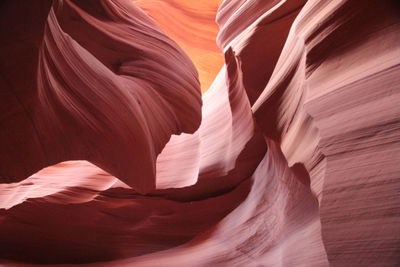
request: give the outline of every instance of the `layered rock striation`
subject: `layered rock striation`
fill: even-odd
[[[196,69],[182,50],[159,30],[155,22],[128,0],[101,1],[43,0],[29,9],[26,1],[14,0],[1,3],[1,35],[5,37],[0,54],[2,113],[0,135],[0,256],[5,264],[75,264],[129,266],[395,266],[400,263],[400,130],[400,8],[396,1],[368,0],[319,1],[303,0],[226,0],[221,3],[216,19],[220,29],[217,40],[225,62],[209,89],[201,96]],[[135,1],[154,16],[165,32],[179,32],[171,27],[165,15],[155,16],[156,1]],[[187,2],[171,1],[171,10],[183,10],[181,14],[188,14]]]

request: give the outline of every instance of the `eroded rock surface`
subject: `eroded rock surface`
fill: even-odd
[[[226,0],[221,3],[216,19],[220,29],[217,41],[224,56],[225,63],[209,89],[201,97],[196,69],[182,50],[159,30],[155,22],[129,1],[120,0],[104,1],[43,0],[32,6],[26,1],[14,0],[1,3],[1,34],[6,37],[0,53],[2,115],[0,133],[0,255],[4,265],[82,263],[90,265],[123,266],[397,266],[400,262],[400,8],[396,1],[368,0],[321,1],[301,0]],[[157,20],[157,0],[136,1],[160,23],[169,23],[164,14]],[[186,3],[171,0],[169,10],[183,14],[196,14]],[[180,33],[168,25],[161,25],[167,32]],[[198,24],[205,13],[192,19]]]

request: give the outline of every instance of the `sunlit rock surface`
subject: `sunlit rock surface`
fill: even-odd
[[[221,51],[218,47],[215,40],[219,29],[215,19],[218,8],[222,0],[197,0],[193,1],[183,0],[134,0],[132,1],[140,7],[156,21],[163,31],[179,45],[189,56],[198,70],[201,85],[201,89],[204,93],[211,85],[223,64],[223,55]]]
[[[201,75],[203,70],[193,55],[207,50],[217,52],[209,39],[195,42],[200,35],[190,27],[195,25],[209,32],[211,10],[215,9],[216,1],[199,1],[191,6],[189,1],[134,1],[154,17],[155,23],[129,1],[120,0],[104,1],[40,1],[33,6],[22,0],[10,0],[1,4],[1,35],[5,37],[0,54],[2,113],[0,135],[0,263],[7,265],[64,263],[115,266],[397,266],[400,261],[400,7],[396,1],[226,0],[221,3],[216,18],[220,28],[216,39],[225,62],[209,89],[201,97],[197,73],[189,59],[167,35],[178,42],[194,61]],[[181,26],[180,17],[188,20],[187,28]],[[219,68],[217,63],[209,61],[210,67]],[[201,43],[199,50],[189,50]]]

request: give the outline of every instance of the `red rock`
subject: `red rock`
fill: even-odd
[[[225,63],[209,90],[200,98],[196,72],[189,60],[177,46],[159,31],[154,23],[128,1],[44,1],[30,9],[21,9],[26,3],[14,0],[3,3],[1,20],[13,22],[11,28],[1,28],[1,34],[8,38],[1,49],[2,91],[2,127],[0,131],[0,220],[0,257],[7,266],[16,263],[91,263],[95,265],[122,266],[397,266],[400,262],[400,178],[399,106],[400,100],[400,24],[399,7],[395,1],[385,0],[304,1],[224,0],[216,17],[220,27],[218,43],[225,56]],[[64,162],[33,174],[36,170],[66,160],[88,160],[101,168],[84,161]],[[30,25],[22,23],[21,17],[37,22]],[[178,0],[173,10],[180,9]]]
[[[145,14],[128,1],[103,1],[96,4],[87,2],[61,1],[50,3],[43,1],[30,11],[30,3],[22,1],[6,1],[2,8],[2,25],[13,24],[13,33],[8,33],[9,29],[3,29],[6,45],[1,49],[2,91],[3,124],[1,133],[0,174],[1,182],[18,182],[42,168],[66,160],[88,160],[119,178],[140,192],[147,192],[155,187],[155,166],[156,158],[172,135],[184,132],[194,132],[198,127],[201,118],[200,109],[201,105],[199,85],[194,66],[177,45],[160,32]],[[28,31],[26,21],[39,19],[34,32]],[[21,9],[25,9],[24,20],[14,14]],[[46,8],[48,15],[41,15]]]

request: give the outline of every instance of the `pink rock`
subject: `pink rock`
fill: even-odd
[[[400,20],[398,4],[391,0],[343,1],[270,0],[224,0],[216,17],[221,29],[217,39],[225,58],[225,64],[201,100],[196,71],[188,58],[147,16],[128,1],[42,1],[28,10],[26,2],[14,0],[3,3],[0,19],[12,26],[1,28],[1,35],[7,37],[0,51],[2,116],[0,134],[0,257],[5,265],[17,265],[21,263],[77,264],[120,266],[397,266],[400,262],[400,178],[400,138],[399,134],[400,102]],[[40,168],[59,163],[35,173]]]
[[[3,129],[1,133],[0,176],[2,182],[17,182],[44,167],[66,160],[88,160],[117,177],[140,192],[147,192],[155,187],[155,166],[156,158],[172,135],[184,132],[193,132],[197,129],[201,119],[200,109],[201,105],[199,84],[194,66],[177,45],[160,32],[145,14],[128,1],[104,1],[94,4],[58,0],[51,3],[44,1],[32,10],[26,11],[30,8],[28,3],[9,1],[4,3],[2,20],[13,25],[13,34],[4,29],[2,34],[7,36],[2,52],[2,101],[7,103],[4,107]],[[25,9],[27,19],[37,20],[39,15],[43,16],[37,23],[42,26],[33,33],[28,31],[26,23],[15,16],[20,8]]]

